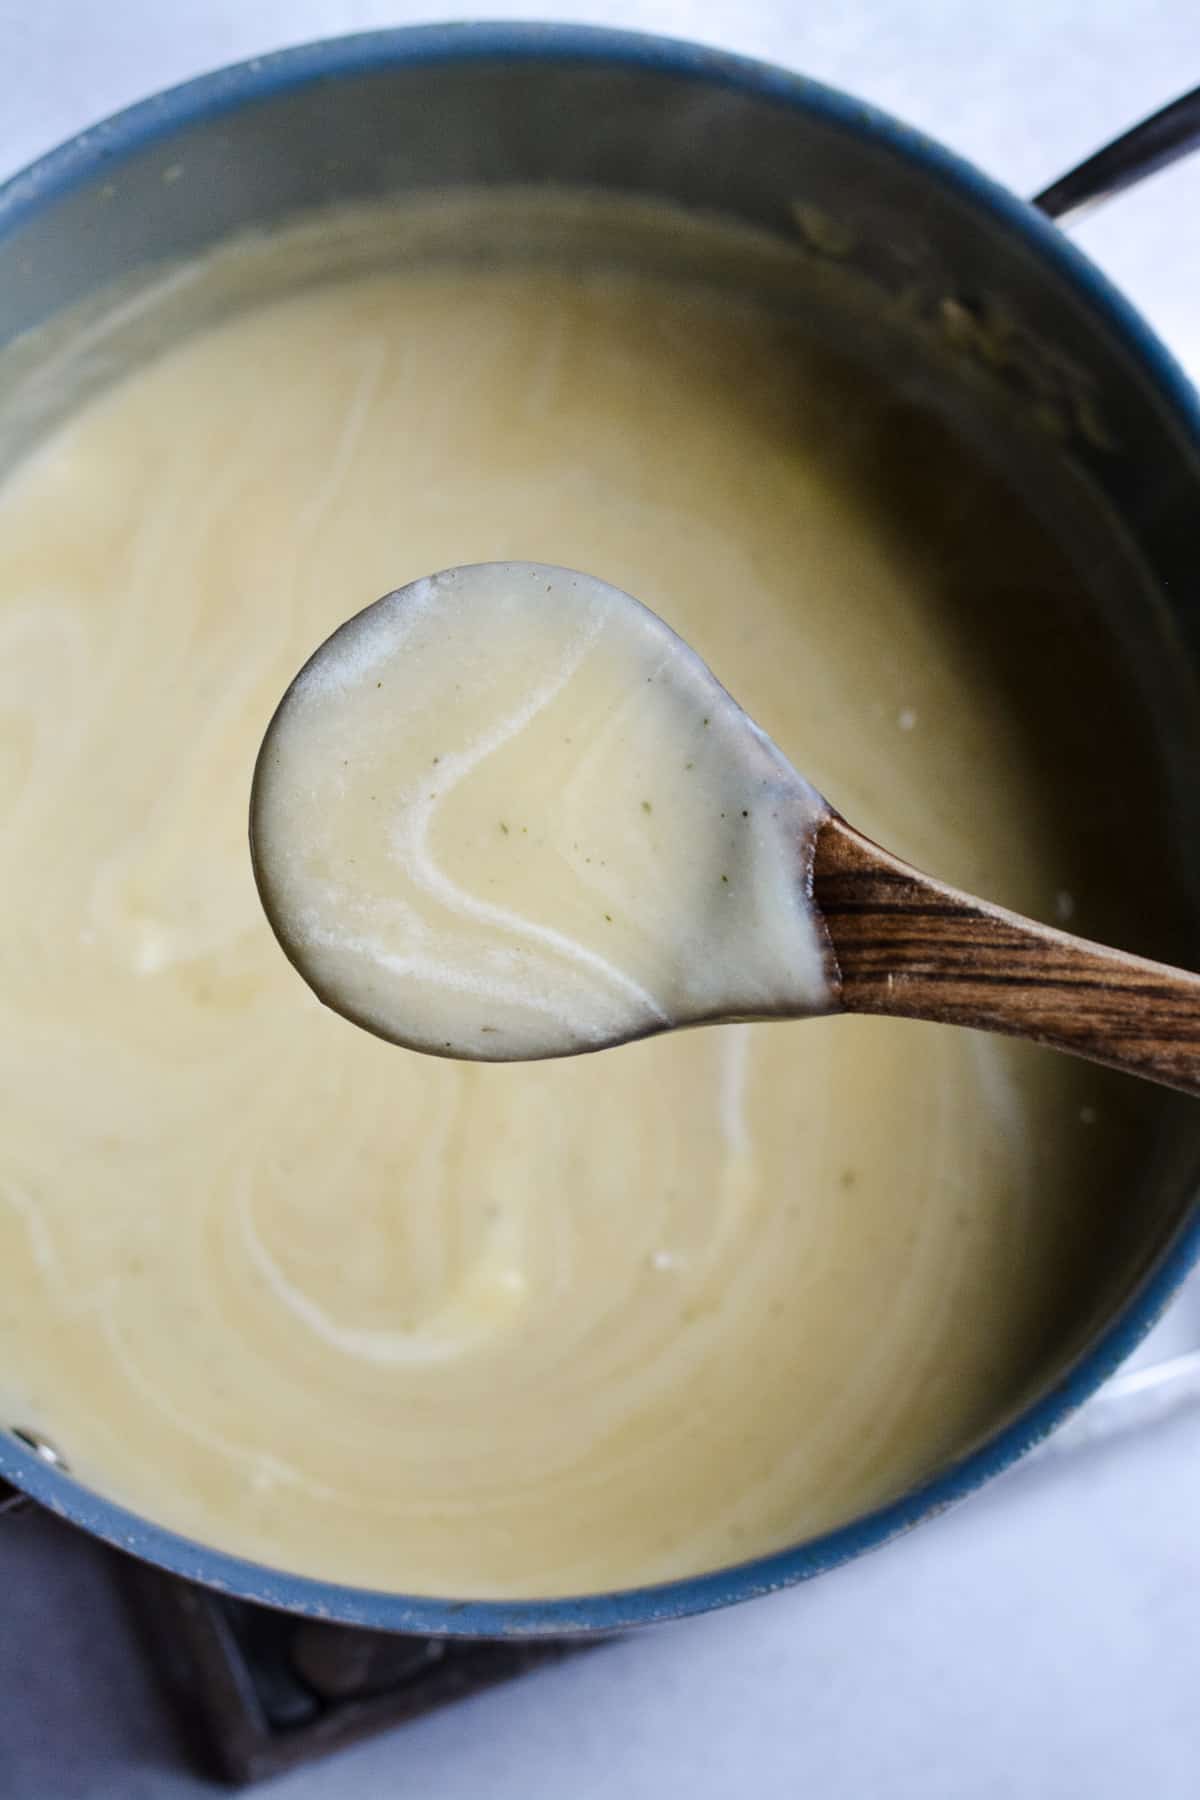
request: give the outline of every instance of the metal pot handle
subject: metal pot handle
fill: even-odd
[[[1200,87],[1196,87],[1130,129],[1036,195],[1031,203],[1057,222],[1072,219],[1200,147]]]

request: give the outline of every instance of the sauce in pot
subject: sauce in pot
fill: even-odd
[[[0,1421],[45,1431],[82,1479],[166,1525],[282,1567],[351,1582],[450,1595],[548,1595],[666,1579],[775,1549],[884,1500],[966,1445],[1020,1399],[1080,1321],[1088,1255],[1138,1147],[1136,1096],[1094,1069],[994,1039],[864,1019],[698,1030],[558,1063],[482,1067],[399,1053],[321,1007],[280,954],[257,900],[246,843],[247,796],[264,725],[304,656],[349,613],[432,568],[527,556],[599,572],[667,617],[836,805],[945,877],[1043,917],[1069,892],[1081,930],[1104,923],[1087,904],[1111,872],[1083,777],[1105,753],[1100,719],[1067,744],[1042,691],[1005,674],[1005,634],[1078,608],[1079,584],[1028,515],[957,443],[818,349],[806,329],[731,296],[650,276],[557,272],[539,265],[357,276],[238,314],[117,382],[32,452],[0,488],[0,837],[5,871],[0,958]],[[587,731],[586,699],[564,695],[563,728]],[[533,823],[494,808],[471,831]],[[446,739],[461,757],[466,719]]]

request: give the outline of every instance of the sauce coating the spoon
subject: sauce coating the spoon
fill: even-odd
[[[265,907],[288,955],[324,1001],[380,1036],[425,1051],[490,1062],[572,1054],[730,1013],[821,1012],[829,1006],[822,928],[806,896],[813,840],[825,804],[679,638],[647,607],[594,577],[547,565],[499,562],[449,570],[412,583],[367,608],[327,640],[291,685],[263,741],[250,813],[256,870]]]

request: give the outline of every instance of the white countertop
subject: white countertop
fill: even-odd
[[[1200,1408],[1132,1437],[1022,1467],[966,1506],[874,1556],[774,1599],[644,1635],[468,1702],[272,1785],[280,1800],[534,1800],[599,1796],[847,1800],[1194,1800],[1200,1792]],[[548,16],[674,32],[787,63],[902,114],[1021,191],[1034,191],[1119,129],[1200,81],[1200,6],[1190,0],[1016,0],[997,8],[971,0],[847,0],[821,9],[789,0],[551,0],[537,8],[476,0],[471,17]],[[0,1523],[0,1795],[5,1800],[171,1800],[215,1791],[191,1774],[115,1597],[109,1567],[84,1539],[36,1516]],[[129,100],[210,67],[308,37],[439,17],[437,7],[376,0],[0,0],[0,175]],[[1193,373],[1200,376],[1200,156],[1090,218],[1076,236],[1140,304]],[[1191,1332],[1200,1312],[1195,1292],[1163,1333]]]

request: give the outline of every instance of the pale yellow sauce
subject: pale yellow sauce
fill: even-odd
[[[652,612],[598,578],[541,564],[489,563],[428,575],[350,619],[306,664],[274,716],[257,764],[251,812],[255,868],[267,913],[295,965],[326,1003],[389,1040],[435,1053],[497,1062],[570,1054],[708,1020],[830,1011],[826,942],[807,890],[821,801],[690,650]]]
[[[341,620],[399,583],[456,563],[531,556],[601,573],[669,618],[820,788],[867,829],[951,879],[1047,917],[1066,888],[1092,925],[1069,752],[1045,753],[1024,688],[998,680],[988,619],[1034,594],[1045,618],[1070,578],[1017,508],[926,432],[932,501],[912,478],[912,421],[895,434],[865,387],[818,359],[802,332],[721,299],[634,278],[477,270],[356,279],[232,320],[118,384],[44,444],[0,491],[0,1006],[0,1421],[48,1433],[82,1479],[166,1525],[289,1569],[394,1588],[468,1595],[548,1594],[676,1577],[791,1542],[891,1495],[995,1422],[1078,1325],[1090,1254],[1136,1138],[1120,1111],[1124,1090],[1084,1066],[960,1033],[852,1019],[699,1030],[558,1063],[486,1068],[402,1054],[321,1007],[278,950],[256,896],[245,836],[250,775],[266,720],[303,659]]]

